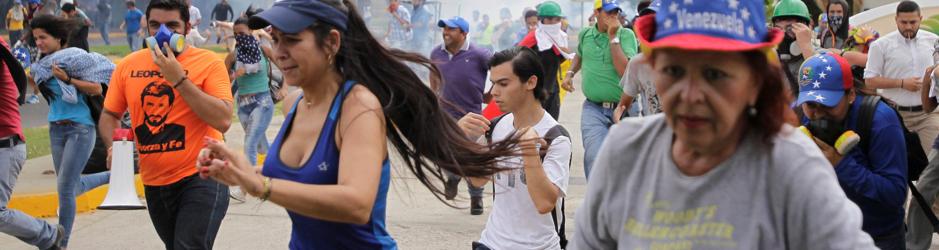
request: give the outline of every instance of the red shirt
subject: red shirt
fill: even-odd
[[[17,101],[19,94],[18,89],[7,66],[0,59],[0,88],[0,138],[3,138],[15,135],[19,136],[20,139],[25,141],[25,138],[22,133],[21,118]],[[5,49],[9,50],[9,46],[5,40],[0,39],[0,43]]]

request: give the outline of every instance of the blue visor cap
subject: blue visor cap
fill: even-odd
[[[248,24],[251,29],[261,29],[268,26],[272,26],[283,32],[292,34],[300,32],[318,21],[327,23],[332,25],[343,31],[347,29],[348,16],[341,11],[329,5],[316,0],[283,0],[275,3],[271,8],[260,13],[250,18]]]
[[[470,31],[468,22],[466,21],[461,17],[456,16],[450,19],[443,19],[439,20],[437,25],[442,28],[445,27],[453,28],[457,28],[461,29],[464,33],[468,33]]]

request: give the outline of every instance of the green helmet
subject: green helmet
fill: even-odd
[[[562,13],[561,8],[559,4],[553,1],[547,1],[538,5],[537,7],[538,17],[563,17]]]
[[[774,22],[777,18],[784,17],[797,17],[802,19],[806,23],[810,23],[811,19],[809,11],[805,3],[800,0],[780,0],[774,7],[772,19]]]

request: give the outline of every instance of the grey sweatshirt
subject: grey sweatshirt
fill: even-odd
[[[747,134],[731,157],[702,176],[687,176],[679,171],[671,155],[673,132],[667,125],[663,114],[637,119],[627,119],[612,128],[594,164],[584,203],[576,213],[576,230],[571,249],[876,249],[870,236],[861,230],[862,214],[858,207],[847,198],[839,185],[832,167],[811,140],[788,125],[767,145],[757,133]]]

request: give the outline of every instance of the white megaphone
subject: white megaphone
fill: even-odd
[[[137,196],[136,187],[134,183],[134,148],[133,133],[128,129],[116,129],[113,136],[114,140],[112,146],[111,170],[108,192],[104,200],[98,209],[105,210],[126,210],[143,209],[147,208],[141,202]]]

